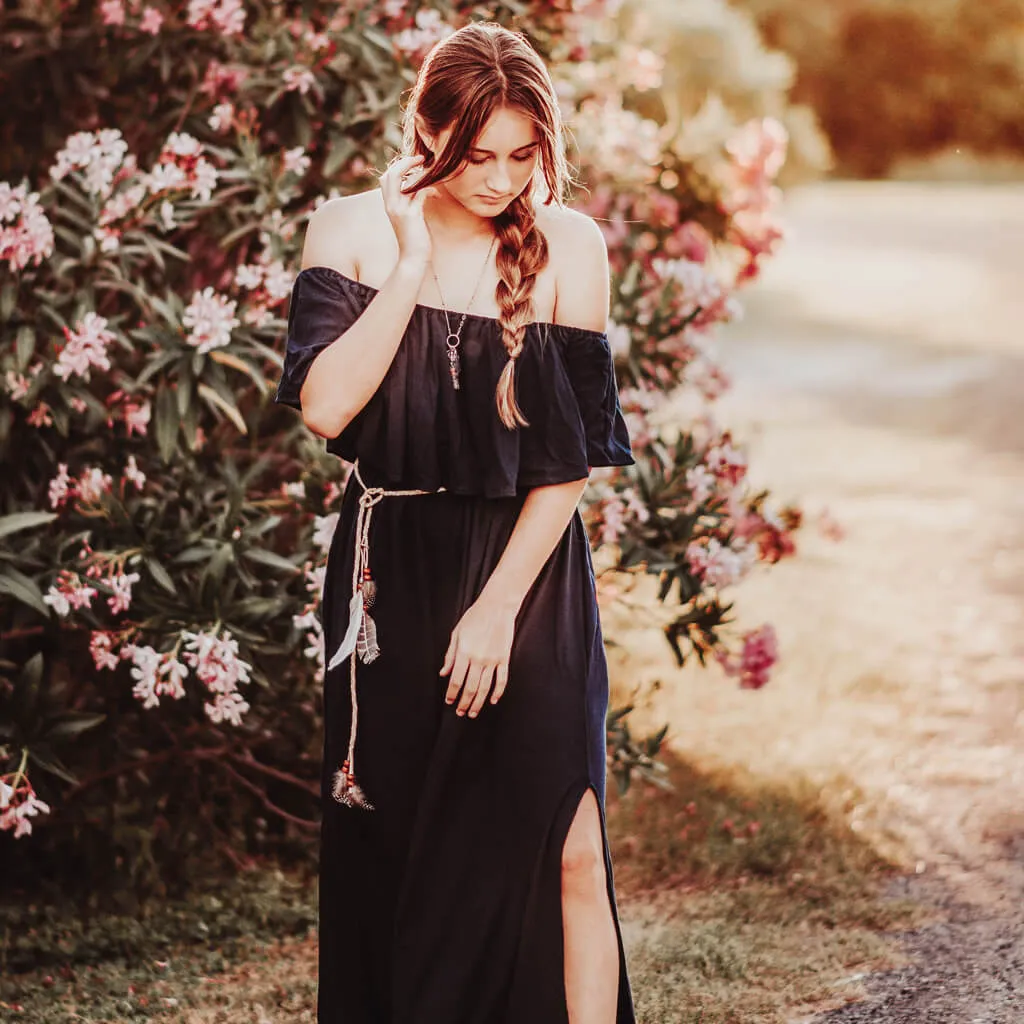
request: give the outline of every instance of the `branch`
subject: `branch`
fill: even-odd
[[[256,760],[248,750],[243,755],[232,754],[230,758],[237,763],[245,765],[273,778],[292,784],[316,797],[320,796],[321,788],[319,784],[305,780],[291,774],[264,764]]]
[[[271,801],[264,791],[234,769],[225,761],[219,761],[218,765],[242,785],[256,795],[267,809],[286,820],[306,829],[315,829],[319,828],[319,823],[300,818],[279,807]]]

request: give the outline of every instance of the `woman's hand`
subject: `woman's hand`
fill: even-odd
[[[493,678],[494,686],[491,703],[497,703],[504,691],[507,683],[516,612],[511,606],[479,598],[463,615],[453,630],[440,675],[451,673],[445,700],[450,704],[454,701],[461,686],[463,693],[456,710],[459,715],[467,714],[475,718],[486,702]]]
[[[379,179],[385,209],[390,220],[399,246],[399,258],[427,262],[432,254],[432,244],[423,213],[424,200],[428,193],[437,191],[432,187],[421,189],[409,195],[404,195],[400,189],[415,182],[424,172],[422,155],[397,158],[388,166]]]

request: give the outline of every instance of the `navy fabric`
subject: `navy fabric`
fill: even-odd
[[[515,397],[530,425],[510,431],[499,422],[495,401],[495,387],[507,358],[497,318],[468,314],[460,338],[460,391],[451,386],[444,338],[447,332],[444,310],[417,304],[392,363],[374,395],[338,436],[327,441],[327,450],[351,462],[358,458],[368,477],[384,486],[435,490],[442,485],[453,493],[495,497],[517,495],[535,486],[584,478],[591,467],[631,465],[634,460],[618,397],[612,355],[606,333],[572,326],[538,322],[527,326],[524,349],[516,364]],[[379,290],[325,266],[312,266],[299,272],[292,289],[284,367],[274,401],[299,409],[301,386],[316,355],[354,323]],[[449,314],[455,326],[461,314]]]

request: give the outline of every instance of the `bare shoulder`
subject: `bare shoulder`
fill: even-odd
[[[379,188],[364,192],[333,198],[325,201],[310,215],[304,239],[301,261],[301,269],[317,265],[330,267],[358,281],[361,255],[359,248],[362,240],[373,236],[366,233],[379,204]]]
[[[556,290],[555,323],[602,332],[607,330],[610,295],[610,273],[606,241],[598,224],[587,214],[568,208],[547,207],[540,221],[549,244],[550,259],[555,275]]]

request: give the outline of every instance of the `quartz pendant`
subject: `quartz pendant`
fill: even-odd
[[[448,352],[449,366],[449,370],[454,390],[459,390],[460,386],[459,376],[460,366],[460,362],[457,347],[449,343]],[[449,335],[449,342],[452,337],[457,337],[453,335]]]

